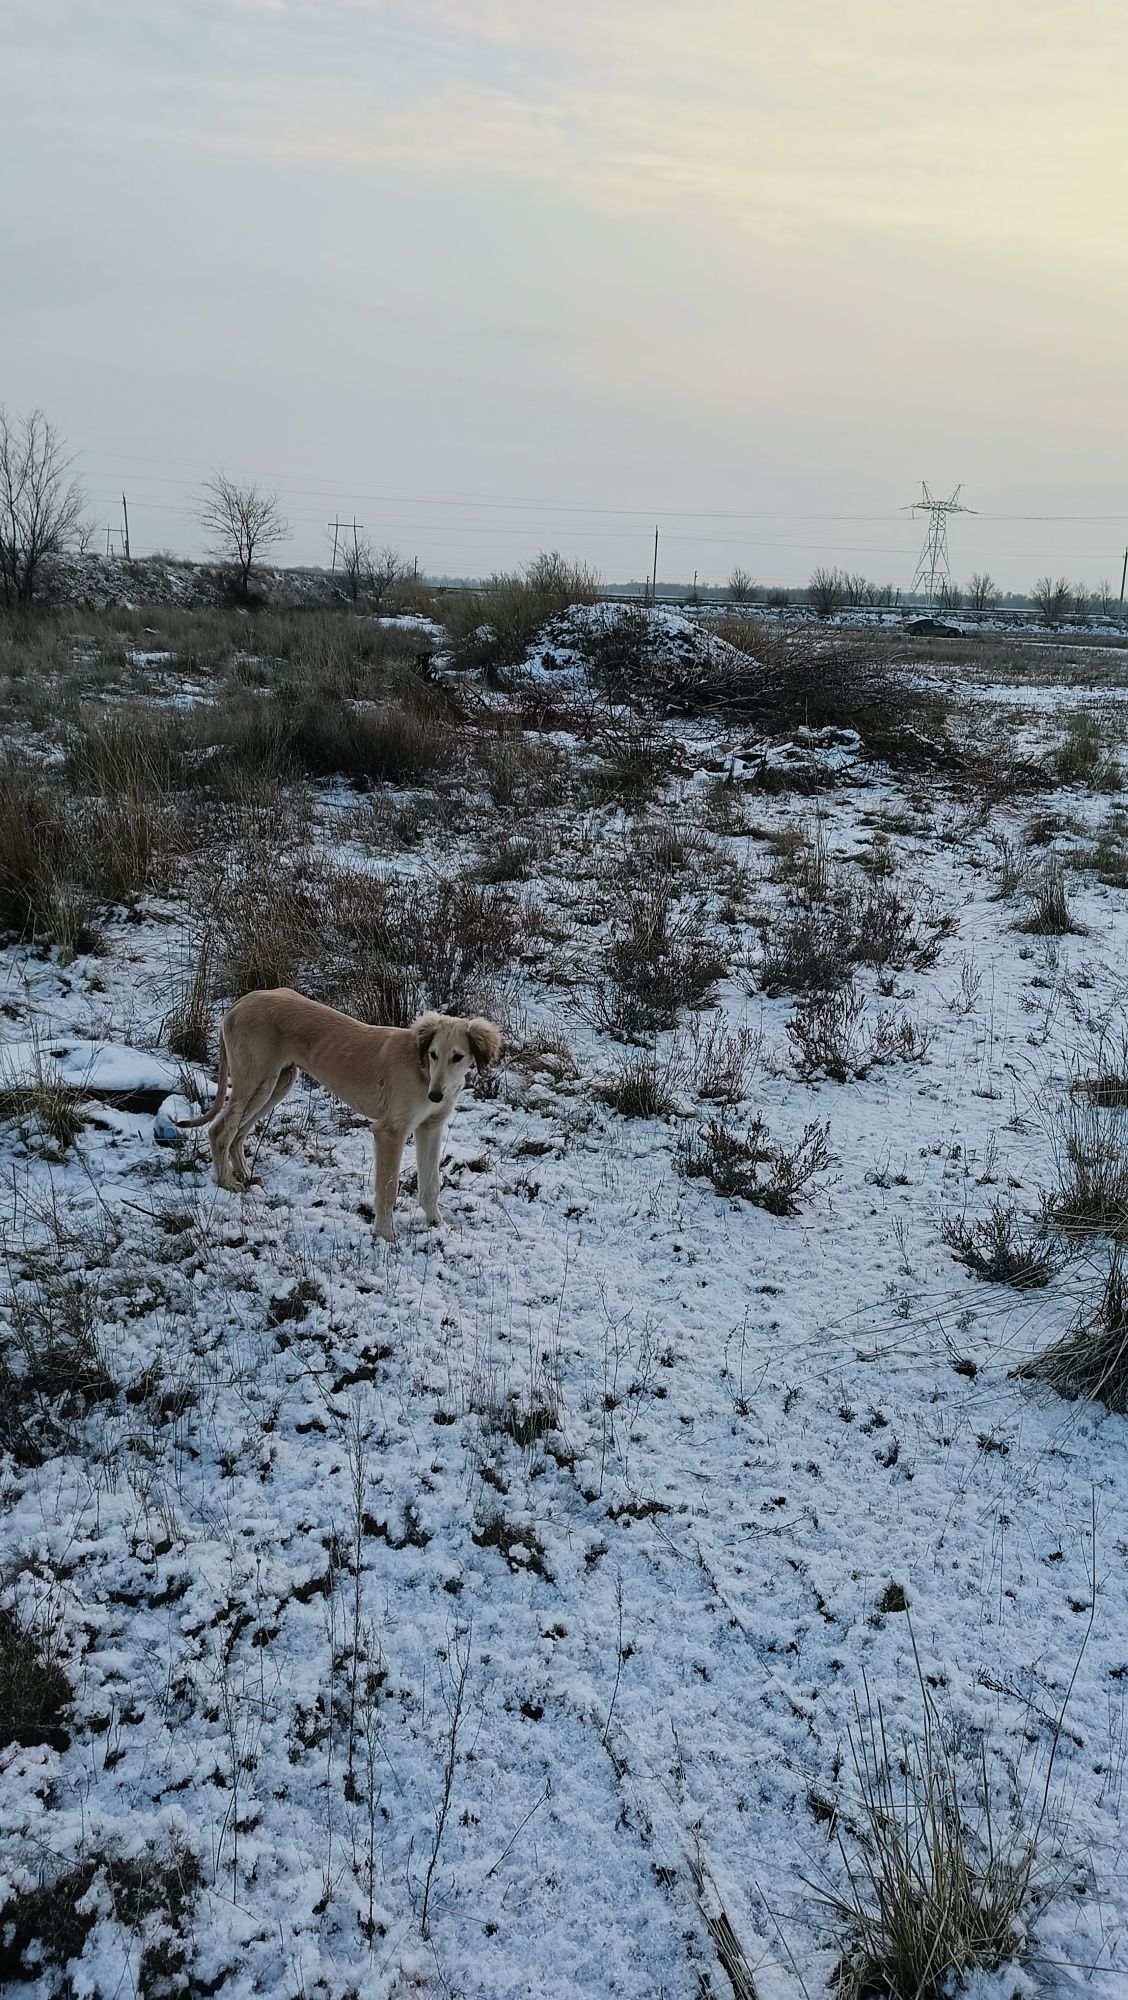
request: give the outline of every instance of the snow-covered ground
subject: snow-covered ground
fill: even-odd
[[[973,1783],[981,1756],[998,1825],[1036,1823],[1047,1898],[1026,1970],[981,1983],[978,1994],[1128,1994],[1123,1782],[1128,1751],[1128,1424],[1011,1376],[1028,1355],[1065,1331],[1098,1282],[1098,1249],[1085,1250],[1039,1293],[974,1280],[944,1247],[942,1223],[1003,1198],[1037,1215],[1072,1078],[1125,997],[1126,894],[1080,871],[1069,883],[1079,934],[1041,938],[1016,929],[1023,898],[995,899],[998,841],[1015,841],[1031,803],[976,817],[962,798],[850,757],[812,797],[746,789],[748,732],[682,727],[684,777],[665,810],[698,816],[706,766],[733,770],[744,830],[711,838],[748,898],[729,926],[717,1006],[657,1039],[676,1105],[667,1118],[624,1118],[598,1092],[625,1051],[589,1025],[581,994],[518,975],[505,1002],[508,1060],[451,1124],[442,1234],[425,1229],[404,1177],[397,1250],[375,1240],[364,1216],[371,1141],[359,1123],[319,1091],[301,1086],[272,1119],[255,1152],[261,1183],[243,1199],[214,1189],[200,1140],[157,1145],[153,1115],[96,1103],[74,1147],[59,1155],[17,1119],[0,1126],[0,1195],[11,1315],[80,1304],[116,1394],[92,1402],[44,1460],[0,1460],[0,1603],[47,1633],[74,1692],[65,1739],[0,1752],[0,1902],[93,1857],[157,1867],[172,1853],[196,1857],[183,1991],[239,1996],[466,1995],[468,2000],[688,2000],[729,1990],[705,1916],[724,1908],[765,2000],[824,1994],[837,1957],[834,1925],[810,1884],[841,1888],[861,1823],[848,1735],[859,1705],[881,1702],[891,1741],[924,1727],[918,1666]],[[802,825],[849,872],[885,836],[902,885],[923,882],[954,922],[929,970],[857,975],[870,1012],[908,1016],[926,1050],[848,1083],[799,1081],[786,1028],[797,1002],[760,990],[761,930],[783,898],[767,837]],[[167,1047],[173,907],[109,926],[107,950],[67,966],[12,946],[2,955],[0,1022],[12,1074],[47,1056],[74,1084],[120,1091],[182,1081]],[[694,1093],[695,1050],[715,1022],[749,1031],[754,1056],[734,1130],[762,1112],[773,1139],[828,1121],[831,1162],[790,1218],[723,1197],[679,1165],[681,1142],[717,1113]],[[142,1943],[102,1881],[68,1985],[49,1969],[22,1990],[104,1997],[137,1990]],[[553,858],[525,888],[548,909],[567,910],[593,853],[627,845],[621,812],[553,832]],[[1076,791],[1053,802],[1092,827],[1109,803]]]

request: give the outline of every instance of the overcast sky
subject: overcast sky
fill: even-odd
[[[1045,569],[1118,583],[1128,527],[1126,268],[1128,7],[1113,0],[434,0],[9,0],[0,57],[0,398],[16,413],[40,403],[69,437],[100,522],[129,494],[134,549],[201,550],[190,495],[211,466],[278,485],[292,526],[288,557],[323,561],[327,521],[339,512],[435,572],[481,573],[553,546],[591,559],[609,579],[642,575],[659,522],[663,577],[722,581],[738,562],[760,579],[800,583],[822,561],[908,585],[922,536],[919,521],[899,511],[927,481],[981,511],[951,523],[954,572],[988,567],[1005,587],[1024,588]]]

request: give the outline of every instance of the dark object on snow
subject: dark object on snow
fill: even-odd
[[[960,637],[964,636],[961,629],[929,615],[925,615],[906,622],[905,630],[915,636],[929,636]]]

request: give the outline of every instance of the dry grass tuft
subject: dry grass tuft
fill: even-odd
[[[1097,1401],[1116,1414],[1128,1414],[1128,1281],[1119,1247],[1110,1256],[1108,1271],[1095,1312],[1083,1317],[1074,1330],[1017,1371],[1020,1376],[1045,1382],[1064,1398]]]
[[[882,1708],[866,1691],[865,1709],[856,1703],[850,1744],[857,1794],[858,1833],[848,1854],[838,1814],[834,1825],[848,1883],[842,1892],[815,1887],[842,1927],[842,1954],[833,1980],[840,2000],[875,2000],[882,1994],[900,2000],[945,2000],[972,1972],[994,1972],[1021,1958],[1027,1949],[1028,1921],[1038,1901],[1034,1838],[1013,1827],[1002,1839],[991,1815],[985,1750],[967,1772],[944,1737],[934,1698],[920,1676],[924,1715],[923,1735],[890,1741]],[[972,1813],[965,1805],[965,1791],[978,1789],[983,1803]]]

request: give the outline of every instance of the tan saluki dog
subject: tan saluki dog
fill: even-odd
[[[443,1133],[473,1063],[481,1070],[498,1059],[501,1031],[491,1021],[423,1013],[408,1027],[370,1026],[286,988],[250,992],[231,1007],[221,1023],[216,1100],[198,1117],[177,1122],[185,1128],[207,1126],[216,1183],[237,1192],[253,1184],[243,1148],[252,1130],[289,1091],[301,1069],[372,1123],[374,1134],[374,1207],[376,1234],[394,1244],[393,1214],[405,1142],[415,1136],[420,1204],[429,1223],[439,1227],[440,1157]]]

